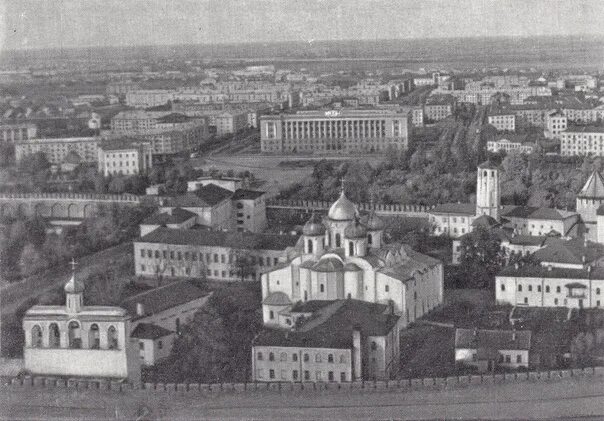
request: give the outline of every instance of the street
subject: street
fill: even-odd
[[[66,389],[20,388],[4,386],[0,387],[0,418],[13,420],[56,419],[134,419],[144,413],[146,419],[218,419],[222,420],[253,419],[567,419],[588,418],[601,419],[604,415],[604,379],[586,377],[547,382],[527,382],[507,384],[470,386],[441,390],[408,391],[392,390],[343,390],[288,392],[271,391],[207,393],[189,392],[129,391],[120,393],[107,391],[78,391]]]

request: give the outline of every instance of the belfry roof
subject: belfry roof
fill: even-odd
[[[576,197],[585,198],[600,199],[604,199],[604,179],[600,172],[593,171],[584,186]]]

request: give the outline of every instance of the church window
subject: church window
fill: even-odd
[[[263,359],[263,354],[262,352],[258,352],[257,355],[257,359],[260,361],[264,360]]]
[[[58,325],[55,323],[51,323],[49,326],[49,346],[52,348],[58,348],[60,345],[60,333]]]
[[[118,349],[118,342],[117,331],[115,327],[111,325],[108,329],[107,333],[108,343],[108,348],[111,349]]]
[[[555,298],[554,300],[554,304],[557,305],[558,305],[558,298]]]
[[[385,285],[385,292],[389,292],[389,285]]]
[[[99,349],[100,347],[100,343],[99,328],[97,324],[92,324],[89,329],[88,335],[89,343],[89,347],[92,349]]]
[[[269,361],[274,361],[274,353],[270,352],[269,355]]]
[[[306,353],[304,355],[304,362],[309,362],[309,355],[310,354]]]
[[[307,242],[307,247],[308,253],[313,253],[313,245],[312,240],[309,239]]]
[[[274,314],[273,310],[270,310],[269,313],[269,319],[272,319],[270,320],[274,319]]]
[[[501,286],[501,291],[505,291],[505,284],[502,283]]]
[[[328,354],[328,361],[329,363],[333,363],[334,362],[334,358],[333,354]]]
[[[367,238],[368,245],[372,245],[372,236],[370,233]]]
[[[339,233],[338,232],[335,236],[335,247],[338,248],[341,246],[341,238]]]
[[[287,361],[287,353],[283,352],[280,355],[280,361],[284,362]]]
[[[349,242],[349,254],[350,256],[354,256],[354,244],[353,242]]]
[[[323,293],[324,291],[324,284],[320,284],[320,292]]]
[[[80,326],[77,321],[71,321],[68,326],[68,330],[69,346],[71,348],[81,348],[81,337]]]
[[[32,347],[33,347],[37,348],[42,347],[42,330],[40,326],[39,325],[35,325],[32,329],[31,335],[32,335],[31,339]]]
[[[556,288],[556,292],[559,293],[561,292],[561,290],[560,286],[557,286]]]
[[[180,251],[178,251],[177,256],[178,256],[178,260],[182,260],[182,252]]]
[[[333,371],[329,371],[328,374],[328,381],[333,382],[334,380],[334,373]]]

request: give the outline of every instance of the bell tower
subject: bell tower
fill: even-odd
[[[477,173],[476,213],[476,216],[487,215],[499,221],[499,212],[501,199],[499,174],[500,170],[496,165],[489,161],[486,161],[478,166]]]

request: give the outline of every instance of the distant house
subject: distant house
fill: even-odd
[[[455,335],[455,360],[456,364],[475,367],[481,372],[493,372],[497,367],[508,368],[529,368],[529,354],[531,347],[531,332],[526,330],[519,331],[513,330],[499,330],[467,329],[457,328]]]

